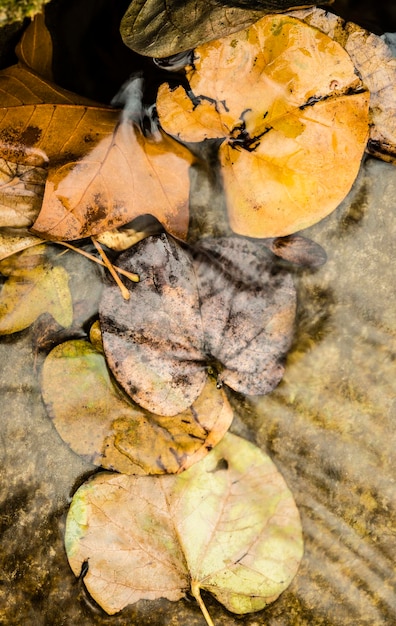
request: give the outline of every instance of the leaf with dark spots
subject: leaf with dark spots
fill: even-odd
[[[290,275],[275,265],[268,250],[259,243],[235,237],[203,241],[191,252],[163,234],[147,238],[119,257],[118,264],[124,269],[134,268],[141,278],[140,282],[130,286],[131,300],[123,301],[115,285],[105,287],[100,308],[104,350],[110,367],[119,383],[134,400],[154,413],[173,415],[188,407],[198,395],[206,379],[209,364],[217,370],[218,384],[224,383],[236,390],[248,394],[266,394],[277,385],[283,374],[283,361],[292,339],[295,311],[295,289]]]
[[[205,383],[206,377],[204,356],[202,352],[203,332],[199,309],[199,303],[192,264],[186,252],[176,242],[164,234],[157,237],[148,238],[120,256],[117,262],[122,269],[132,268],[140,277],[140,282],[131,287],[131,298],[127,301],[119,298],[119,290],[113,285],[105,287],[100,309],[100,314],[104,346],[109,365],[117,379],[134,400],[152,412],[167,415],[175,415],[190,406],[200,393]]]
[[[146,137],[137,124],[126,116],[120,122],[120,111],[80,97],[55,85],[21,63],[0,72],[0,183],[8,171],[22,173],[23,168],[45,167],[41,187],[32,189],[33,180],[18,180],[14,176],[1,191],[0,202],[13,210],[17,198],[22,195],[27,206],[23,210],[24,225],[31,226],[34,233],[45,239],[66,241],[96,235],[126,224],[140,215],[149,214],[155,216],[175,236],[185,239],[188,226],[189,168],[193,160],[191,151],[158,129],[154,137]],[[29,40],[29,28],[21,42],[24,60],[30,56],[26,40],[39,42],[37,32]],[[137,98],[132,88],[131,98]],[[136,106],[142,108],[142,103],[137,101]],[[43,197],[43,185],[47,176],[46,183]],[[40,54],[32,63],[38,61]]]
[[[210,447],[215,445],[223,436],[231,424],[233,413],[223,391],[216,388],[215,380],[208,380],[194,404],[175,418],[154,415],[134,404],[120,389],[109,374],[103,354],[92,346],[88,341],[74,340],[60,344],[50,352],[44,364],[42,378],[42,393],[47,409],[60,436],[76,453],[105,468],[129,474],[153,474],[174,473],[182,471],[206,455]]]
[[[195,48],[193,62],[185,68],[188,85],[173,88],[163,83],[158,90],[157,107],[160,122],[165,131],[185,142],[201,142],[207,139],[222,139],[218,152],[229,223],[233,232],[249,237],[268,238],[290,235],[312,225],[325,217],[338,206],[350,190],[359,170],[369,134],[369,94],[355,70],[353,62],[343,47],[321,32],[288,15],[274,14],[262,18],[248,28]]]

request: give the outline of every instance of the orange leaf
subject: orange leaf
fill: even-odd
[[[222,174],[231,228],[239,234],[256,237],[274,237],[287,235],[315,223],[335,209],[349,191],[357,174],[368,137],[368,91],[364,90],[350,57],[340,45],[319,31],[290,16],[274,15],[265,17],[249,28],[224,38],[198,47],[194,52],[194,63],[186,69],[190,90],[186,91],[182,87],[172,90],[164,84],[158,92],[157,107],[161,124],[166,131],[185,141],[201,141],[208,138],[225,137],[219,151]]]
[[[174,235],[181,238],[186,236],[188,223],[189,167],[193,159],[191,153],[176,141],[162,133],[154,140],[145,137],[132,120],[119,121],[120,111],[110,107],[104,107],[61,88],[30,70],[25,64],[21,63],[0,72],[0,90],[2,106],[0,110],[0,157],[17,165],[48,166],[48,175],[41,212],[32,230],[41,237],[56,240],[71,240],[98,234],[123,225],[144,214],[152,214]],[[19,48],[20,58],[32,64],[37,71],[41,62],[47,61],[48,47],[35,57],[33,49],[38,39],[37,32],[31,33],[27,29]]]
[[[149,214],[157,218],[169,232],[178,237],[185,238],[188,226],[188,207],[189,185],[188,171],[193,158],[190,152],[176,141],[162,132],[160,142],[145,138],[139,128],[130,121],[116,122],[112,131],[101,138],[99,143],[94,142],[92,149],[79,159],[71,159],[57,167],[50,168],[41,212],[32,228],[34,233],[51,239],[70,240],[95,235],[122,226],[140,215]],[[107,114],[100,115],[97,120],[107,122]],[[76,125],[79,141],[84,141],[80,134],[80,124]]]

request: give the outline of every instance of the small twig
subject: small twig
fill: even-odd
[[[111,274],[113,278],[118,286],[124,299],[129,301],[130,297],[130,293],[129,291],[122,282],[115,269],[108,258],[101,246],[94,237],[91,237],[92,242],[100,255],[104,264]]]
[[[197,582],[193,581],[191,585],[191,591],[193,596],[196,600],[208,625],[209,626],[214,626],[214,622],[213,622],[203,601],[200,592],[200,588]]]
[[[57,244],[62,245],[84,256],[90,260],[104,267],[107,267],[105,263],[101,260],[87,252],[72,245],[66,242],[56,241]],[[118,273],[126,277],[130,280],[134,282],[139,282],[139,276],[133,273],[122,269],[116,266],[112,266]]]

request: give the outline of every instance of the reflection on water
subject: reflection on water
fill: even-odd
[[[322,244],[328,255],[328,263],[316,271],[297,271],[295,277],[300,297],[296,340],[287,362],[284,380],[272,394],[241,405],[237,422],[262,448],[268,450],[292,489],[301,513],[306,543],[305,559],[291,587],[263,613],[239,618],[226,613],[213,599],[206,600],[217,626],[244,624],[280,626],[290,625],[379,626],[396,622],[396,597],[394,565],[396,554],[396,510],[395,463],[396,371],[394,362],[396,318],[394,273],[396,175],[393,166],[368,159],[351,194],[335,214],[303,233]],[[0,492],[0,524],[2,540],[0,575],[0,623],[11,625],[88,625],[115,624],[198,626],[204,622],[195,603],[142,602],[112,619],[85,602],[83,590],[70,571],[61,542],[70,489],[94,468],[74,454],[61,442],[42,406],[38,376],[41,355],[31,353],[33,330],[0,340],[2,408],[0,432],[1,483]],[[78,272],[73,274],[80,294],[75,303],[81,326],[94,313],[97,295],[90,300],[89,311],[83,312],[87,296],[91,297],[98,280],[89,263],[78,260]],[[64,262],[73,264],[71,254]]]

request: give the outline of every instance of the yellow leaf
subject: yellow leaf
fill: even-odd
[[[33,249],[28,249],[0,262],[0,271],[3,275],[8,277],[0,292],[0,334],[9,334],[23,330],[32,324],[43,313],[49,312],[59,324],[65,327],[71,325],[73,317],[72,301],[68,283],[68,274],[64,268],[51,265],[45,258],[45,247],[41,246]]]
[[[356,73],[350,57],[340,45],[319,31],[288,15],[272,15],[263,18],[249,28],[224,38],[198,47],[194,52],[194,64],[185,68],[190,88],[187,92],[182,87],[172,90],[165,84],[158,92],[157,107],[161,124],[166,131],[184,141],[201,141],[207,138],[225,138],[218,151],[231,228],[239,234],[256,237],[270,237],[285,236],[319,221],[337,207],[349,191],[357,174],[368,137],[368,117],[369,95]]]

